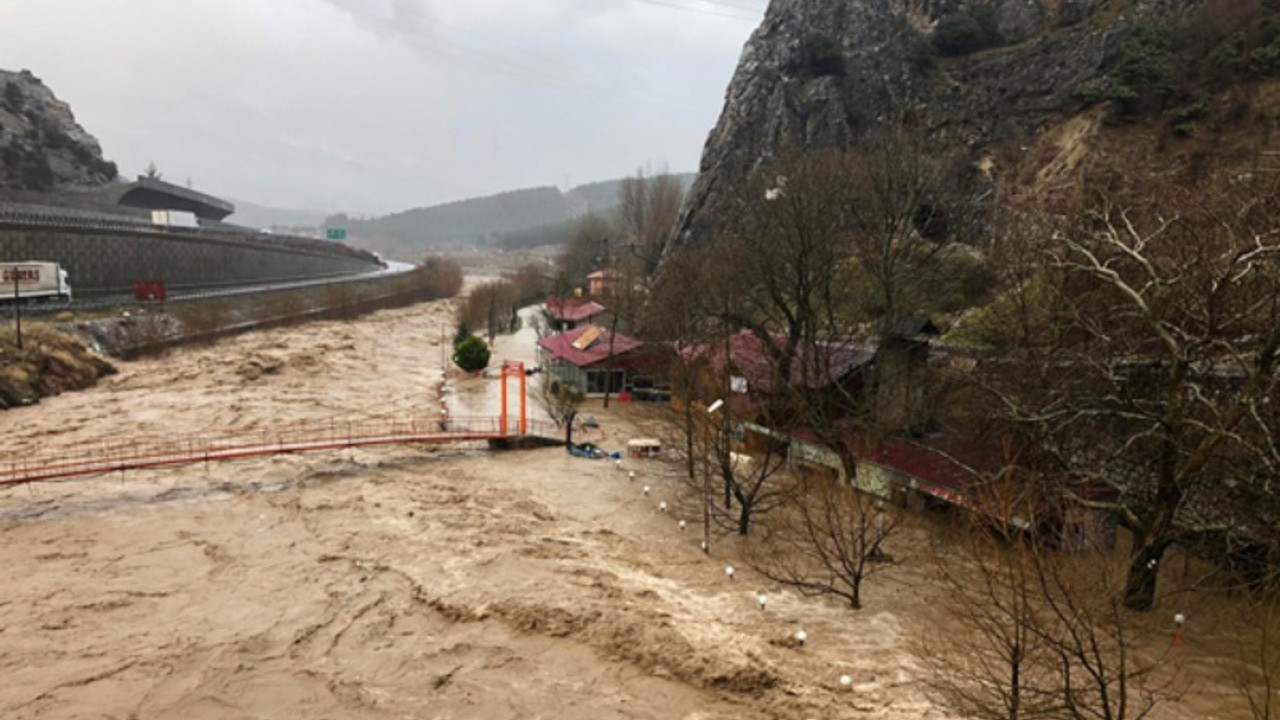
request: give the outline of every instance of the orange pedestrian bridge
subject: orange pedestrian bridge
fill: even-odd
[[[0,487],[63,480],[135,469],[158,468],[262,456],[395,444],[443,444],[484,441],[495,447],[560,444],[561,431],[550,421],[528,420],[524,368],[520,363],[507,362],[502,367],[502,413],[497,417],[451,417],[445,408],[416,409],[388,415],[350,419],[336,418],[204,432],[190,435],[95,440],[29,450],[0,450]],[[508,412],[507,381],[518,376],[520,387],[518,416]]]

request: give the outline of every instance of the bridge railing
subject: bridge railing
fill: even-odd
[[[154,467],[204,461],[377,444],[487,440],[519,436],[519,425],[510,423],[504,430],[496,417],[441,417],[438,410],[356,419],[311,420],[160,437],[111,438],[70,443],[52,451],[39,447],[20,447],[0,452],[0,485],[18,484],[35,480],[69,477],[140,467]],[[557,437],[558,431],[552,422],[528,421],[528,434]]]

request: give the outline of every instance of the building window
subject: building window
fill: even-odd
[[[587,394],[618,393],[625,387],[625,371],[619,370],[611,371],[587,371]]]

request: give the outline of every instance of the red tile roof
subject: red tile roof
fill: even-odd
[[[608,330],[594,325],[586,325],[567,332],[540,340],[538,344],[553,358],[565,361],[581,368],[596,364],[607,359],[610,351],[610,334]],[[613,341],[613,357],[622,355],[641,347],[644,343],[618,332]],[[574,343],[590,330],[599,336],[582,349],[575,347]]]
[[[990,515],[999,515],[988,508],[981,507],[982,499],[974,495],[975,488],[1007,471],[1010,461],[998,447],[990,445],[969,446],[959,438],[942,435],[914,441],[901,438],[874,439],[861,428],[850,426],[841,433],[840,440],[855,457],[902,473],[915,479],[921,491],[955,504],[966,505]],[[1112,498],[1115,494],[1108,488],[1059,478],[1058,482],[1078,496],[1095,500]],[[796,439],[812,444],[821,444],[820,436],[812,430],[805,428],[791,432]]]
[[[874,349],[864,344],[827,342],[818,344],[813,350],[799,347],[791,365],[791,384],[805,382],[812,388],[820,388],[843,377],[849,372],[870,362],[874,356]],[[727,341],[729,364],[735,373],[745,377],[752,391],[768,392],[773,384],[773,357],[765,341],[749,330],[743,330],[730,337]],[[723,370],[725,366],[726,343],[719,342],[687,348],[683,353],[687,359],[706,358],[716,370]],[[818,369],[821,377],[805,377],[804,366],[806,359],[816,357],[824,367]],[[786,342],[780,335],[772,339],[779,349]]]
[[[550,299],[545,304],[547,313],[553,318],[559,321],[577,322],[586,320],[605,311],[605,306],[586,298],[568,298],[566,299]]]

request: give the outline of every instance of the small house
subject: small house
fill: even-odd
[[[1004,464],[996,452],[939,436],[916,440],[893,438],[875,440],[860,430],[848,429],[840,440],[854,464],[853,476],[849,478],[840,455],[818,439],[816,432],[803,430],[792,433],[789,454],[790,465],[800,473],[825,477],[911,509],[956,508],[967,510],[996,521],[1006,522],[1019,530],[1044,533],[1062,550],[1077,551],[1114,548],[1117,523],[1108,512],[1068,500],[1070,494],[1097,501],[1106,494],[1105,488],[1073,485],[1069,492],[1047,493],[1046,497],[1061,495],[1057,501],[1043,501],[1031,508],[1001,502],[999,495]]]
[[[623,274],[617,270],[609,268],[587,274],[588,288],[588,293],[591,297],[604,298],[613,297],[617,290],[619,284],[623,282]]]
[[[575,329],[590,323],[598,316],[606,311],[605,306],[588,298],[574,297],[572,298],[555,298],[547,300],[543,307],[543,312],[549,328],[558,333]]]
[[[654,358],[644,350],[644,343],[621,333],[612,334],[604,327],[588,324],[569,331],[540,340],[538,344],[541,366],[549,376],[576,386],[589,397],[629,391],[639,384],[644,384],[652,375]]]

